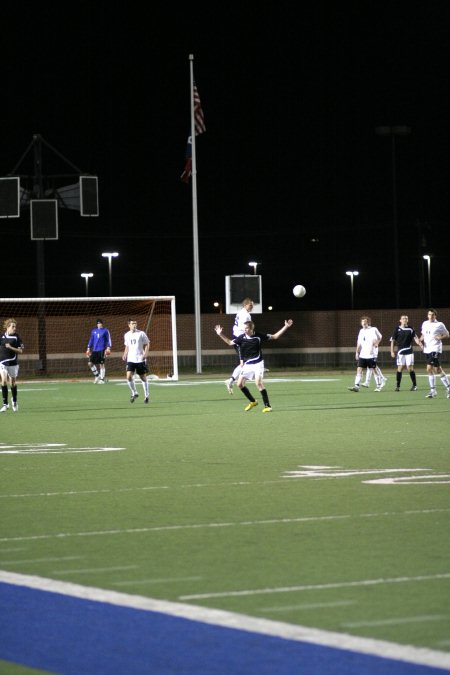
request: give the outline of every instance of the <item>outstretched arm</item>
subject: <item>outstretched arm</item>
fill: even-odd
[[[226,343],[231,346],[234,344],[232,340],[222,334],[223,329],[220,325],[216,325],[214,329],[218,336]]]
[[[281,329],[271,336],[271,339],[276,340],[291,326],[292,326],[293,322],[290,318],[289,320],[286,320],[284,325]]]

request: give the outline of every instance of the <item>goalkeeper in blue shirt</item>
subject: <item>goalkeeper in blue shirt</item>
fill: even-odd
[[[103,326],[103,321],[98,318],[96,328],[92,329],[87,348],[86,355],[88,358],[88,365],[94,376],[94,384],[105,384],[105,357],[110,355],[112,345],[109,330]]]

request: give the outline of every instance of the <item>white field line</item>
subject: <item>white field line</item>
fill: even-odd
[[[64,575],[79,574],[103,572],[120,571],[128,570],[132,569],[136,569],[139,567],[136,565],[129,565],[127,566],[116,566],[96,568],[73,569],[57,570],[53,570],[51,574],[58,575]]]
[[[250,527],[285,524],[286,525],[315,522],[331,522],[339,520],[347,520],[363,518],[379,518],[443,513],[450,512],[450,508],[438,509],[407,510],[402,512],[386,512],[358,514],[348,514],[324,516],[304,516],[293,518],[284,518],[246,521],[222,522],[164,525],[149,527],[115,529],[107,530],[50,533],[37,535],[29,535],[10,537],[1,537],[0,542],[24,541],[33,540],[60,539],[75,537],[108,536],[136,534],[145,534],[153,532],[171,532],[184,530],[217,529],[233,527]]]
[[[261,612],[277,612],[305,610],[316,609],[327,609],[333,607],[347,606],[356,604],[356,601],[350,600],[347,601],[343,600],[344,601],[306,603],[302,603],[293,605],[284,605],[267,607],[263,607],[258,610]]]
[[[161,613],[203,623],[301,642],[305,642],[355,652],[412,663],[443,668],[450,668],[450,654],[429,649],[397,644],[386,641],[362,638],[346,634],[322,630],[270,620],[252,617],[222,610],[205,608],[155,599],[69,583],[62,582],[36,576],[28,576],[0,571],[0,582],[64,595],[124,607]]]
[[[104,494],[126,492],[158,490],[165,490],[171,488],[168,486],[148,486],[150,487],[132,488],[104,489],[94,490],[69,491],[59,492],[30,493],[16,494],[6,494],[0,495],[0,498],[29,498],[42,497],[65,496],[84,496],[90,494]],[[179,486],[182,487],[192,487],[190,486]]]
[[[179,386],[219,385],[224,385],[225,379],[219,380],[186,381],[160,380],[150,380],[151,386],[155,385],[162,386],[168,386],[172,387]],[[272,378],[268,376],[265,376],[265,381],[270,381],[270,384],[281,383],[309,383],[338,382],[343,378]],[[128,386],[127,382],[125,381],[113,382],[117,386]]]
[[[39,558],[29,559],[7,560],[0,560],[0,565],[23,564],[32,564],[44,562],[58,562],[70,560],[80,560],[85,556],[66,556],[64,557],[55,557]],[[4,550],[1,551],[4,553]]]
[[[204,578],[200,576],[187,576],[183,577],[156,578],[143,579],[139,580],[129,580],[114,582],[112,582],[112,586],[142,585],[149,585],[168,583],[172,583],[190,581],[200,581]]]
[[[383,578],[377,579],[369,579],[357,581],[337,582],[322,584],[300,585],[295,586],[240,590],[197,594],[192,594],[179,596],[179,600],[199,600],[223,597],[237,597],[257,595],[265,595],[279,593],[288,593],[309,591],[326,590],[339,588],[360,587],[375,586],[389,584],[426,582],[444,579],[450,579],[450,572],[448,573],[429,575],[423,575],[408,577]]]
[[[125,488],[86,490],[75,490],[56,492],[0,494],[0,499],[25,498],[70,496],[80,496],[131,492],[165,490],[173,490],[207,488],[239,487],[280,484],[285,483],[286,478],[292,478],[292,476],[286,476],[286,471],[281,479],[262,481],[237,481],[214,483],[205,483],[185,484],[177,486],[172,485],[148,486]],[[434,484],[448,482],[443,480],[449,474],[435,474],[437,475],[398,477],[361,481],[368,484],[401,484],[400,481],[407,485],[414,480],[419,484]],[[368,473],[394,473],[398,471],[407,471],[414,472],[428,469],[378,469],[368,471],[364,470],[338,473],[334,474],[323,474],[323,478],[336,478],[367,474]],[[321,479],[320,474],[315,473],[299,472],[298,478],[306,478]],[[431,481],[423,481],[420,479],[431,479],[435,479]]]
[[[397,617],[389,619],[384,619],[342,623],[341,625],[348,628],[385,626],[392,625],[400,625],[412,623],[420,623],[432,621],[440,621],[448,619],[448,616],[444,615],[419,615],[412,617]]]

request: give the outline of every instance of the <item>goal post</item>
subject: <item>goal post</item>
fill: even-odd
[[[97,320],[101,319],[111,335],[112,350],[106,361],[106,377],[124,377],[125,371],[122,355],[124,350],[124,335],[128,330],[128,321],[135,318],[139,329],[147,333],[150,340],[150,348],[147,364],[150,377],[178,380],[177,337],[175,296],[132,296],[128,297],[92,297],[12,298],[0,299],[0,329],[7,318],[14,318],[17,322],[17,331],[23,341],[25,349],[19,360],[21,377],[38,375],[56,377],[88,377],[90,373],[87,364],[86,351],[91,331],[96,325]]]

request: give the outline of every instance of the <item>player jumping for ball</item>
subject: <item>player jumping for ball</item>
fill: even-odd
[[[270,340],[277,340],[294,322],[290,319],[285,321],[284,326],[274,334],[264,334],[255,332],[255,327],[253,321],[246,321],[244,325],[244,334],[232,340],[222,334],[223,328],[219,325],[215,325],[215,331],[220,338],[229,345],[238,346],[241,370],[237,384],[249,401],[249,403],[245,408],[246,412],[259,405],[246,386],[247,379],[255,378],[255,383],[258,389],[261,393],[264,405],[262,412],[267,413],[272,411],[267,392],[263,383],[264,365],[263,355],[261,349],[261,343]]]

